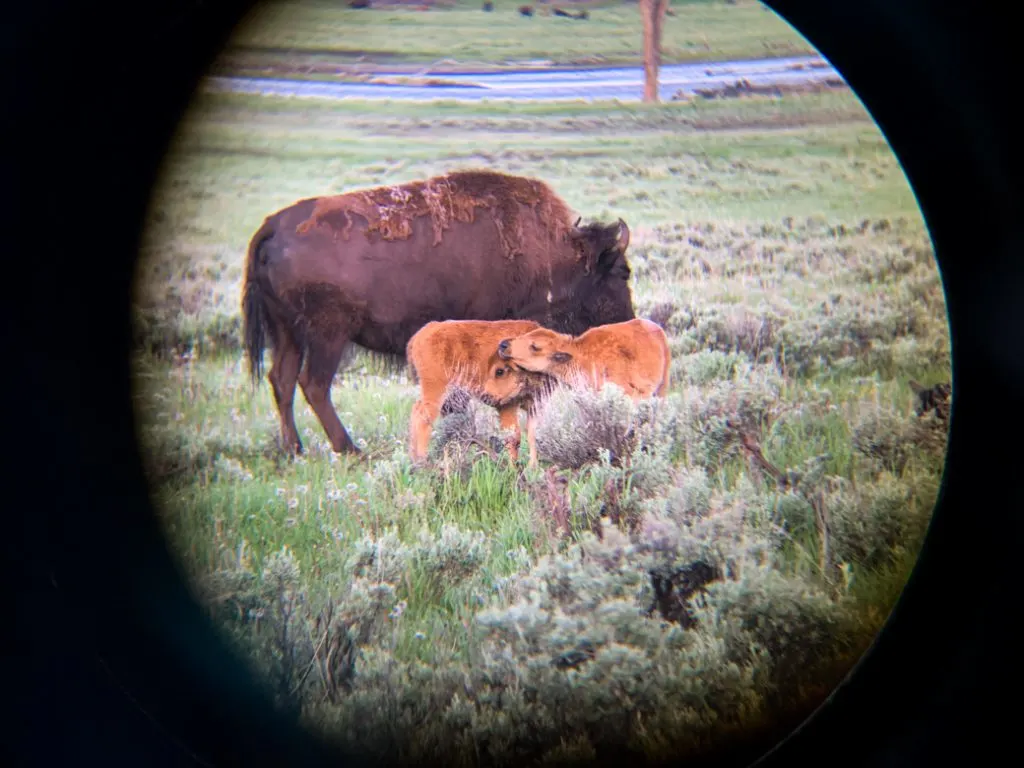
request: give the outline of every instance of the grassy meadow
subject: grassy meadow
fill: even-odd
[[[532,61],[579,65],[640,64],[643,32],[638,3],[609,0],[584,0],[550,4],[533,3],[537,15],[525,18],[518,13],[521,0],[494,0],[494,12],[483,13],[481,0],[436,1],[427,13],[418,9],[416,3],[383,3],[373,9],[351,9],[346,2],[276,1],[259,5],[236,30],[231,44],[214,67],[218,73],[327,80],[352,71],[350,65],[360,59],[368,66],[439,65],[438,71],[460,65],[487,68]],[[663,34],[663,62],[668,63],[811,55],[816,51],[785,22],[754,0],[739,0],[734,5],[716,0],[674,1],[671,7],[674,15],[666,17]],[[556,4],[573,13],[586,9],[590,18],[578,20],[549,15]]]
[[[835,92],[658,105],[334,102],[220,94],[200,95],[184,118],[153,196],[137,274],[135,374],[139,433],[169,540],[217,624],[248,658],[280,706],[359,753],[389,761],[442,761],[449,765],[576,764],[611,755],[634,765],[696,755],[736,742],[747,728],[778,728],[823,700],[880,630],[910,571],[937,496],[945,449],[945,424],[914,414],[910,379],[929,385],[950,380],[949,342],[942,288],[930,242],[912,193],[884,138],[851,93]],[[660,401],[634,404],[612,386],[599,393],[558,391],[540,419],[536,472],[487,448],[498,433],[495,412],[476,404],[437,423],[428,466],[414,468],[405,454],[409,415],[417,391],[406,375],[361,354],[334,379],[333,403],[369,460],[358,463],[336,456],[299,391],[294,413],[308,453],[290,462],[276,453],[277,415],[267,382],[253,391],[240,344],[240,289],[246,243],[267,214],[301,197],[400,182],[465,167],[488,167],[544,178],[586,219],[627,220],[636,310],[666,327],[673,354],[671,391]]]

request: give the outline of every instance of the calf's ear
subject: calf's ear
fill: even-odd
[[[569,362],[572,358],[572,354],[565,352],[554,352],[550,357],[552,362],[561,364]]]

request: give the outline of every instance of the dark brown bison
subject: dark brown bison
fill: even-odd
[[[541,181],[487,171],[463,171],[420,181],[298,201],[266,218],[249,243],[242,304],[245,342],[254,384],[261,380],[264,345],[268,342],[274,353],[269,378],[279,413],[283,443],[287,451],[303,451],[292,414],[296,381],[337,453],[358,453],[331,402],[329,389],[348,345],[404,360],[408,340],[428,322],[452,319],[479,320],[530,319],[563,333],[579,334],[594,326],[629,320],[635,316],[628,280],[631,272],[625,253],[630,238],[626,223],[577,225],[566,203]]]
[[[942,421],[948,421],[952,389],[950,383],[940,383],[932,387],[926,387],[911,379],[908,384],[916,397],[915,410],[916,416],[923,416],[930,411],[934,410],[938,419]]]

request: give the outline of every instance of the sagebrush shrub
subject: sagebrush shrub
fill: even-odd
[[[672,373],[677,379],[696,385],[703,385],[718,379],[731,380],[735,374],[738,366],[747,361],[746,356],[735,352],[724,352],[716,349],[708,350],[677,358],[674,362]]]
[[[704,388],[689,387],[683,391],[682,422],[684,433],[681,438],[687,455],[693,463],[711,470],[716,468],[738,453],[739,439],[742,434],[760,435],[763,426],[773,418],[780,408],[779,392],[784,381],[774,365],[755,365],[744,363],[736,367],[733,380],[716,380]]]
[[[494,409],[467,395],[460,389],[453,389],[450,398],[445,402],[451,404],[451,410],[442,414],[434,424],[429,454],[434,461],[447,453],[457,453],[460,449],[464,450],[471,445],[476,445],[495,452],[501,449],[501,431],[497,413]]]
[[[918,540],[923,533],[930,515],[929,497],[896,477],[888,472],[879,475],[876,485],[863,487],[856,492],[832,492],[825,497],[831,513],[833,544],[837,561],[854,564],[862,570],[888,565],[907,543]],[[914,496],[925,496],[918,504],[914,503]]]
[[[563,552],[540,558],[506,579],[515,586],[492,592],[476,615],[469,657],[433,647],[431,665],[398,651],[397,637],[403,633],[405,604],[391,579],[403,579],[403,568],[417,567],[455,581],[471,577],[486,554],[483,538],[447,526],[436,541],[421,533],[412,544],[402,544],[393,530],[359,543],[356,556],[316,601],[308,597],[296,562],[285,552],[270,558],[261,574],[223,572],[206,584],[232,607],[221,620],[240,629],[259,615],[260,630],[243,632],[262,669],[268,669],[283,706],[289,693],[307,721],[324,727],[350,752],[405,765],[442,754],[452,765],[475,765],[480,758],[501,765],[568,754],[596,754],[625,747],[638,758],[695,755],[733,728],[765,715],[767,702],[785,702],[812,669],[856,646],[856,637],[846,635],[845,608],[803,584],[771,571],[771,539],[745,518],[747,489],[731,494],[696,495],[698,508],[644,515],[644,524],[630,536],[605,519],[598,535],[584,533]],[[657,575],[676,580],[685,612],[666,622],[653,588]],[[708,575],[694,592],[679,580],[694,575],[693,563],[709,565]],[[681,481],[702,488],[699,471]],[[239,606],[250,605],[242,619]]]
[[[561,467],[577,469],[598,460],[602,450],[609,453],[612,460],[617,462],[630,453],[636,444],[637,408],[621,388],[612,383],[597,391],[559,387],[546,398],[538,414],[536,428],[536,438],[538,457]]]
[[[911,421],[901,416],[892,409],[879,406],[868,406],[863,408],[852,430],[852,444],[856,451],[875,462],[879,467],[898,474],[902,472],[911,456],[917,452],[917,444],[920,432]]]

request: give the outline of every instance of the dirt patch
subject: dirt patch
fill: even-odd
[[[698,97],[705,99],[735,98],[753,96],[767,96],[780,97],[785,95],[822,93],[849,88],[841,78],[829,77],[817,81],[795,84],[772,84],[754,85],[744,78],[733,83],[721,86],[695,89],[694,94]],[[688,101],[693,97],[681,89],[672,97],[672,101]]]
[[[376,76],[370,77],[365,81],[370,84],[419,87],[451,87],[480,88],[484,87],[477,84],[438,78],[393,75],[391,76]]]
[[[369,223],[364,234],[369,239],[375,234],[385,240],[407,239],[412,236],[412,222],[419,217],[430,216],[433,225],[435,246],[442,242],[444,232],[455,222],[473,223],[477,207],[490,211],[507,257],[511,260],[523,252],[524,237],[521,205],[529,207],[543,220],[556,240],[563,239],[571,225],[571,209],[542,181],[485,170],[457,172],[399,185],[378,187],[319,199],[309,218],[297,227],[297,233],[304,234],[318,226],[326,226],[348,239],[353,222],[351,215],[362,216]]]

